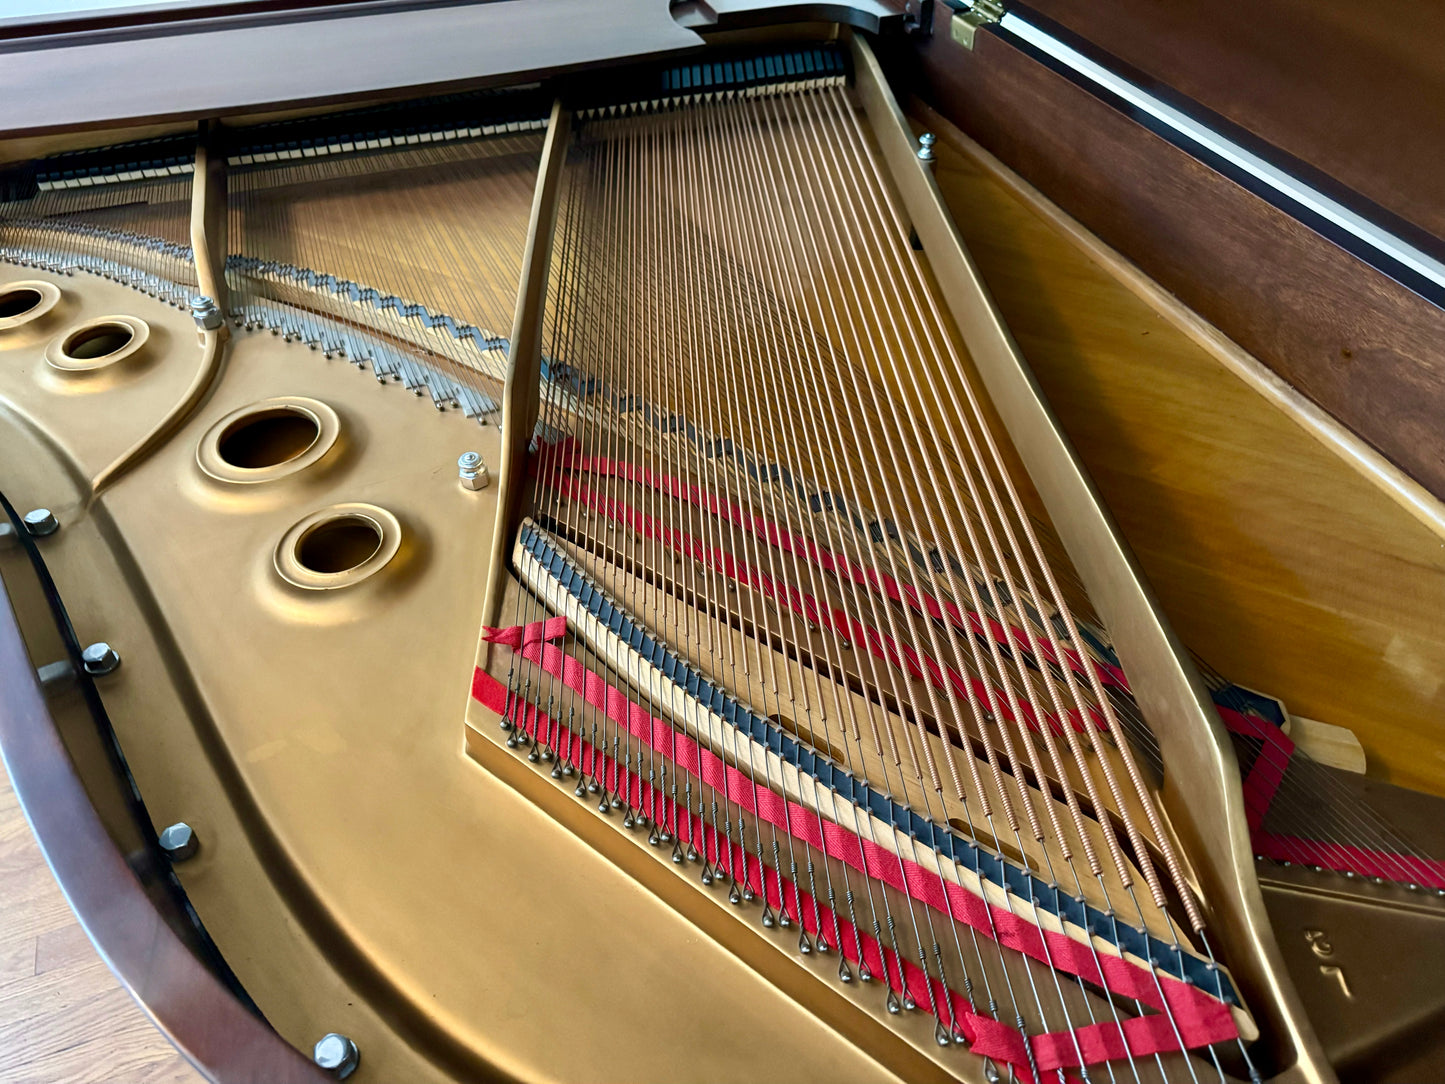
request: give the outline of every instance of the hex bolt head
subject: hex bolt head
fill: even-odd
[[[490,475],[479,453],[472,451],[461,454],[457,462],[460,482],[463,488],[473,491],[477,491],[486,488],[490,481]]]
[[[359,1050],[351,1039],[338,1033],[329,1033],[316,1043],[313,1052],[313,1060],[318,1066],[338,1079],[343,1079],[350,1075],[358,1066],[360,1058]]]
[[[193,829],[186,822],[178,822],[167,827],[160,833],[158,838],[161,848],[170,860],[174,863],[187,861],[195,855],[199,847],[199,841]]]
[[[199,295],[191,298],[189,302],[189,309],[198,328],[202,330],[213,330],[219,328],[223,322],[223,317],[214,300],[207,296]]]
[[[119,667],[121,659],[118,653],[106,642],[96,642],[85,647],[82,652],[82,663],[86,672],[93,676],[109,674]]]
[[[55,533],[59,528],[59,523],[53,512],[46,508],[38,508],[24,514],[23,521],[28,532],[34,537],[44,537]]]
[[[919,148],[916,156],[925,163],[930,165],[934,162],[936,157],[934,147],[936,136],[930,132],[924,132],[918,138]]]

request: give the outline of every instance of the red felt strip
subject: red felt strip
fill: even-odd
[[[1291,739],[1279,728],[1270,723],[1254,719],[1248,715],[1220,705],[1215,705],[1228,730],[1246,737],[1256,738],[1263,742],[1253,765],[1242,784],[1248,824],[1251,832],[1257,832],[1262,827],[1265,817],[1282,781],[1295,747]]]
[[[1337,871],[1350,871],[1366,877],[1378,877],[1395,882],[1413,882],[1432,889],[1445,889],[1445,863],[1430,859],[1350,845],[1261,832],[1251,834],[1251,841],[1256,853],[1275,860],[1320,866]]]
[[[1017,718],[981,678],[962,674],[952,667],[944,667],[931,657],[907,645],[900,645],[890,636],[792,586],[781,584],[720,548],[709,547],[685,532],[667,527],[621,501],[599,496],[577,478],[558,478],[555,485],[562,493],[600,514],[631,527],[643,536],[658,539],[677,551],[785,605],[809,621],[841,634],[853,643],[863,642],[875,656],[919,679],[928,681],[941,691],[961,699],[970,696],[1007,720]],[[1027,726],[1038,730],[1039,711],[1021,697],[1017,704]],[[1082,731],[1081,717],[1075,709],[1065,713],[1071,726]],[[1058,733],[1061,729],[1056,715],[1044,711],[1042,718]],[[1105,722],[1097,712],[1091,712],[1096,726],[1103,730]]]
[[[1000,646],[1013,645],[1026,652],[1031,650],[1026,632],[1018,627],[1008,626],[974,611],[963,611],[952,602],[943,602],[874,568],[856,566],[843,554],[817,546],[814,542],[744,510],[740,505],[673,477],[607,457],[581,455],[577,442],[571,437],[547,447],[539,456],[535,468],[550,482],[550,470],[559,469],[589,473],[604,477],[621,477],[631,482],[658,490],[735,524],[783,552],[802,556],[827,572],[862,585],[895,602],[905,602],[918,612],[942,621],[944,614],[957,629],[983,634],[985,628]],[[1102,682],[1128,691],[1127,679],[1119,668],[1099,660],[1091,660]],[[1058,657],[1048,637],[1035,637],[1040,656],[1056,664]],[[1077,650],[1068,647],[1063,651],[1073,672],[1084,674],[1083,663]]]
[[[673,803],[667,795],[609,757],[534,707],[516,717],[516,725],[531,736],[545,735],[565,760],[578,765],[582,773],[609,780],[609,789],[626,794],[633,807],[650,809],[653,819],[669,827],[680,840],[699,847],[705,859],[765,896],[771,906],[785,911],[815,937],[822,928],[843,955],[855,963],[864,962],[875,975],[884,975],[894,991],[910,993],[923,1011],[933,1012],[935,1003],[946,997],[945,1015],[953,1017],[975,1054],[1012,1065],[1020,1080],[1031,1081],[1028,1056],[1019,1031],[975,1013],[967,1000],[895,953],[734,843],[720,839],[706,821]],[[1122,1029],[1112,1021],[1029,1037],[1035,1065],[1043,1072],[1078,1067],[1080,1052],[1086,1065],[1130,1055],[1145,1056],[1180,1049],[1168,1019],[1161,1015],[1125,1019]],[[1190,1046],[1227,1040],[1237,1034],[1227,1007],[1206,997],[1214,1008],[1185,1023],[1185,1016],[1196,1013],[1197,1005],[1180,1003],[1201,992],[1176,982],[1187,994],[1184,999],[1166,986],[1170,1005]],[[502,683],[478,668],[474,674],[473,697],[499,714],[506,709],[507,692]],[[636,705],[603,694],[599,705],[620,710],[614,721],[637,718]],[[1143,970],[1113,957],[1103,957],[1138,971]],[[749,779],[741,794],[754,787]]]
[[[727,800],[799,839],[990,937],[1041,962],[1162,1010],[1161,988],[1187,1046],[1192,1047],[1232,1038],[1237,1033],[1229,1007],[1196,988],[1107,953],[1098,953],[1062,933],[1043,930],[1012,912],[990,905],[960,885],[955,884],[829,820],[820,825],[817,814],[765,788],[682,734],[553,645],[535,642],[522,648],[522,656],[561,680],[618,725],[709,786],[722,792]],[[478,668],[472,694],[487,704],[501,684]],[[641,779],[612,780],[613,790],[622,782],[628,802],[644,809]],[[569,734],[561,740],[581,740]]]

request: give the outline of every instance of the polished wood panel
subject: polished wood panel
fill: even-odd
[[[1445,415],[1445,313],[1145,129],[991,33],[982,33],[971,53],[940,33],[898,61],[916,77],[921,96],[1180,299],[1385,454],[1438,496],[1445,496],[1445,445],[1438,420]]]
[[[4,769],[0,765],[0,1080],[15,1084],[194,1084],[204,1079],[151,1023],[99,957],[55,882],[34,839]]]
[[[1395,214],[1437,235],[1445,237],[1445,208],[1438,165],[1445,156],[1445,4],[1428,0],[1375,0],[1366,9],[1350,0],[1219,0],[1207,5],[1179,0],[1032,0],[1029,6],[1136,69],[1319,170]]]
[[[1220,357],[1182,330],[1192,315],[1167,300],[1149,303],[1126,284],[1132,269],[1095,241],[1102,263],[1057,225],[1061,213],[936,114],[926,122],[942,134],[938,181],[1005,318],[1187,645],[1232,680],[1282,697],[1293,712],[1355,730],[1366,750],[1370,774],[1406,785],[1445,793],[1445,757],[1440,720],[1445,716],[1445,543],[1228,369]]]

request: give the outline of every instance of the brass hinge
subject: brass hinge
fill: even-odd
[[[974,0],[968,9],[954,12],[951,21],[951,34],[954,41],[970,50],[974,48],[975,37],[979,28],[1000,22],[1006,11],[1001,0]]]

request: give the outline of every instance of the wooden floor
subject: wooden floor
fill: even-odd
[[[4,769],[0,765],[0,1084],[195,1084],[203,1080],[147,1018],[98,956],[62,895],[30,831]]]

